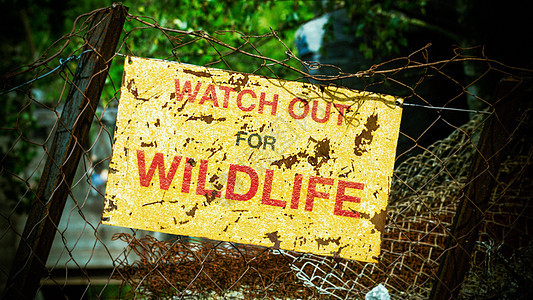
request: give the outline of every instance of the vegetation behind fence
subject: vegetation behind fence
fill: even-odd
[[[75,22],[72,31],[56,42],[32,64],[21,67],[3,76],[1,96],[5,103],[1,138],[0,201],[1,250],[0,281],[6,299],[11,296],[33,298],[37,291],[42,297],[95,298],[248,298],[307,298],[342,299],[361,298],[381,283],[394,299],[417,298],[525,298],[533,286],[532,187],[532,70],[509,66],[484,55],[483,47],[446,49],[447,56],[432,59],[433,46],[427,45],[407,55],[373,64],[369,69],[350,73],[337,66],[302,60],[275,29],[257,34],[247,34],[233,30],[212,32],[185,30],[161,26],[155,19],[130,14],[120,4],[80,16]],[[101,225],[100,220],[120,89],[120,78],[125,57],[138,55],[139,41],[146,42],[146,36],[156,40],[167,54],[157,58],[279,78],[338,85],[351,80],[357,81],[364,90],[389,93],[404,98],[404,113],[379,263],[374,264],[254,246],[186,237]],[[282,57],[269,56],[272,48],[281,49]]]

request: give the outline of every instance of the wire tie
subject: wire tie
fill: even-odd
[[[432,106],[424,105],[409,103],[404,103],[402,100],[398,99],[395,102],[396,105],[400,107],[406,106],[413,107],[417,107],[436,110],[441,110],[456,111],[474,113],[488,114],[492,114],[492,112],[486,111],[474,110],[468,109],[464,109],[448,107],[444,107]]]
[[[0,92],[0,96],[9,93],[18,89],[24,86],[46,77],[53,73],[59,69],[64,67],[67,63],[73,60],[77,60],[81,59],[82,55],[89,52],[93,51],[92,49],[88,49],[79,54],[78,56],[74,55],[70,56],[65,59],[61,58],[59,60],[59,65],[53,69],[46,73],[33,79],[26,82],[10,89],[4,92]]]

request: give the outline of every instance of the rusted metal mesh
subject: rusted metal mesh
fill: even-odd
[[[441,253],[444,249],[445,239],[455,211],[462,184],[467,180],[468,169],[474,149],[469,139],[483,119],[476,118],[455,132],[451,136],[428,147],[427,151],[404,162],[396,169],[392,187],[391,201],[388,211],[388,222],[385,228],[380,262],[375,264],[276,250],[268,250],[262,247],[243,246],[230,243],[201,242],[187,243],[182,240],[159,241],[151,237],[138,239],[128,234],[120,234],[114,237],[124,240],[140,258],[132,264],[125,264],[120,270],[127,273],[129,285],[144,287],[147,293],[161,296],[169,290],[186,291],[201,293],[216,291],[222,294],[238,282],[254,282],[260,293],[255,295],[248,290],[241,290],[244,295],[252,298],[257,296],[292,297],[333,297],[343,299],[356,296],[363,297],[368,291],[379,283],[384,283],[394,296],[402,297],[411,296],[424,298],[428,296]],[[454,165],[445,172],[442,158],[446,158],[446,165]],[[173,287],[170,282],[183,283]],[[414,192],[410,187],[418,187]],[[297,285],[288,284],[297,281]]]
[[[340,298],[363,297],[368,291],[379,283],[383,283],[395,298],[427,298],[430,292],[458,202],[462,193],[461,188],[467,181],[467,176],[475,149],[470,139],[478,131],[483,118],[477,117],[445,139],[428,147],[427,151],[404,162],[396,169],[380,261],[376,264],[366,263],[335,258],[221,242],[177,239],[169,241],[161,241],[149,236],[140,239],[128,234],[119,234],[114,237],[127,242],[130,250],[135,252],[140,258],[133,263],[127,263],[120,266],[121,277],[144,294],[161,296],[214,293],[222,297],[232,290],[248,299],[257,297],[322,298]],[[473,269],[463,289],[463,298],[487,296],[496,288],[490,286],[503,279],[509,281],[510,268],[520,267],[530,272],[531,246],[522,230],[529,231],[532,218],[530,206],[527,201],[531,195],[531,176],[524,176],[512,183],[518,188],[507,188],[505,196],[497,191],[480,236],[479,245],[473,255]],[[506,161],[499,177],[514,175],[517,167],[522,175],[527,167],[531,169],[531,156],[521,156],[519,161]],[[521,249],[511,248],[506,255],[497,249],[505,244],[505,239],[523,239]],[[488,276],[493,282],[481,282],[480,276]],[[505,268],[498,275],[490,268]],[[502,201],[501,197],[507,197],[514,201]],[[510,231],[518,236],[511,237]],[[486,288],[480,290],[480,284]],[[501,260],[497,265],[494,260]],[[504,284],[512,285],[512,281]]]
[[[526,126],[521,126],[518,135],[525,139],[529,139],[529,142],[520,139],[507,149],[507,159],[500,168],[497,184],[490,202],[490,206],[484,215],[484,219],[476,248],[471,258],[471,267],[466,280],[462,286],[461,297],[465,299],[496,298],[510,298],[521,299],[531,294],[533,278],[533,241],[531,237],[533,226],[533,172],[531,140],[525,132],[531,132],[531,121],[525,121]],[[523,147],[529,143],[530,147]]]
[[[454,113],[447,113],[436,107],[460,107],[466,98],[475,100],[490,113],[492,109],[488,97],[472,92],[486,79],[512,77],[520,80],[533,74],[530,70],[510,67],[484,56],[482,49],[451,49],[447,57],[431,60],[431,47],[425,47],[408,55],[381,63],[355,73],[344,73],[339,67],[303,61],[286,46],[275,31],[254,35],[231,31],[209,33],[202,31],[186,31],[162,27],[153,19],[129,14],[126,27],[118,52],[129,55],[143,55],[131,49],[137,30],[148,36],[166,36],[169,55],[156,57],[180,61],[190,47],[200,47],[213,58],[202,65],[259,74],[266,72],[270,76],[339,84],[348,79],[361,80],[364,89],[386,91],[404,97],[406,102],[435,107],[430,110],[405,107],[404,114],[429,116],[429,122],[413,133],[402,127],[401,137],[404,141],[391,184],[387,223],[385,227],[380,262],[373,264],[238,244],[164,235],[100,225],[106,174],[111,153],[112,130],[118,105],[119,79],[110,76],[94,120],[89,143],[81,146],[84,151],[61,222],[56,228],[56,238],[46,265],[48,271],[41,280],[40,293],[80,298],[89,296],[96,298],[221,298],[344,299],[361,298],[379,283],[384,284],[393,298],[427,298],[434,282],[456,209],[471,181],[468,176],[480,133],[489,115],[477,114],[457,120]],[[53,134],[60,125],[59,117],[74,75],[75,62],[69,61],[55,73],[3,95],[7,108],[2,133],[0,181],[1,185],[0,243],[2,247],[1,286],[5,285],[33,196],[49,150]],[[506,159],[496,176],[497,184],[489,210],[485,212],[478,244],[471,258],[471,268],[461,294],[464,298],[492,297],[496,295],[517,295],[524,284],[532,286],[532,195],[531,141],[527,133],[531,131],[531,109],[519,119],[520,127],[512,134],[516,138],[506,150]],[[2,91],[6,91],[32,78],[38,78],[58,66],[57,59],[80,55],[93,12],[77,19],[71,32],[54,44],[34,63],[2,75]],[[284,59],[264,56],[261,47],[279,47],[285,54]],[[241,44],[229,44],[223,39],[230,34],[240,36]],[[478,70],[474,75],[459,76],[456,70],[466,68]],[[122,64],[122,54],[114,57],[113,69]],[[244,70],[235,62],[244,60],[248,69]],[[441,84],[424,86],[441,79]],[[314,72],[327,69],[326,73]]]

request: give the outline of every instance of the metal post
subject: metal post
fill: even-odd
[[[497,88],[493,103],[494,112],[485,123],[468,180],[469,184],[455,215],[451,233],[447,240],[446,249],[440,261],[436,280],[433,285],[430,299],[452,299],[457,298],[461,285],[470,266],[470,258],[478,238],[479,229],[484,219],[484,215],[489,206],[492,193],[496,185],[496,178],[500,165],[506,154],[505,149],[512,137],[512,133],[518,125],[520,110],[526,107],[526,103],[530,101],[531,91],[525,90],[530,82],[524,82],[514,79],[503,80]]]
[[[39,287],[41,278],[45,271],[45,266],[50,250],[79,161],[83,151],[83,147],[87,142],[90,128],[103,88],[123,27],[127,11],[126,7],[114,4],[113,6],[102,10],[94,15],[87,36],[87,43],[84,48],[85,53],[80,60],[50,149],[47,153],[48,157],[21,239],[2,299],[33,299]]]

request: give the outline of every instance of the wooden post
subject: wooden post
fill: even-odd
[[[33,299],[36,293],[45,270],[45,266],[64,207],[83,149],[88,140],[89,131],[103,88],[123,27],[127,11],[126,7],[114,4],[113,6],[102,10],[93,16],[84,51],[90,50],[82,56],[78,63],[77,69],[50,148],[47,152],[48,156],[39,185],[21,239],[2,299]]]
[[[480,227],[484,219],[484,215],[489,206],[491,197],[496,185],[496,177],[501,163],[506,155],[505,148],[512,138],[512,134],[518,125],[521,109],[525,108],[530,101],[527,97],[531,97],[531,91],[525,90],[531,82],[524,82],[513,79],[508,79],[501,82],[495,93],[493,104],[494,113],[484,125],[477,152],[474,158],[468,181],[468,186],[455,215],[450,235],[447,240],[446,249],[440,261],[436,280],[433,285],[430,299],[452,299],[457,298],[462,283],[466,274],[470,267],[470,257],[476,244]]]

